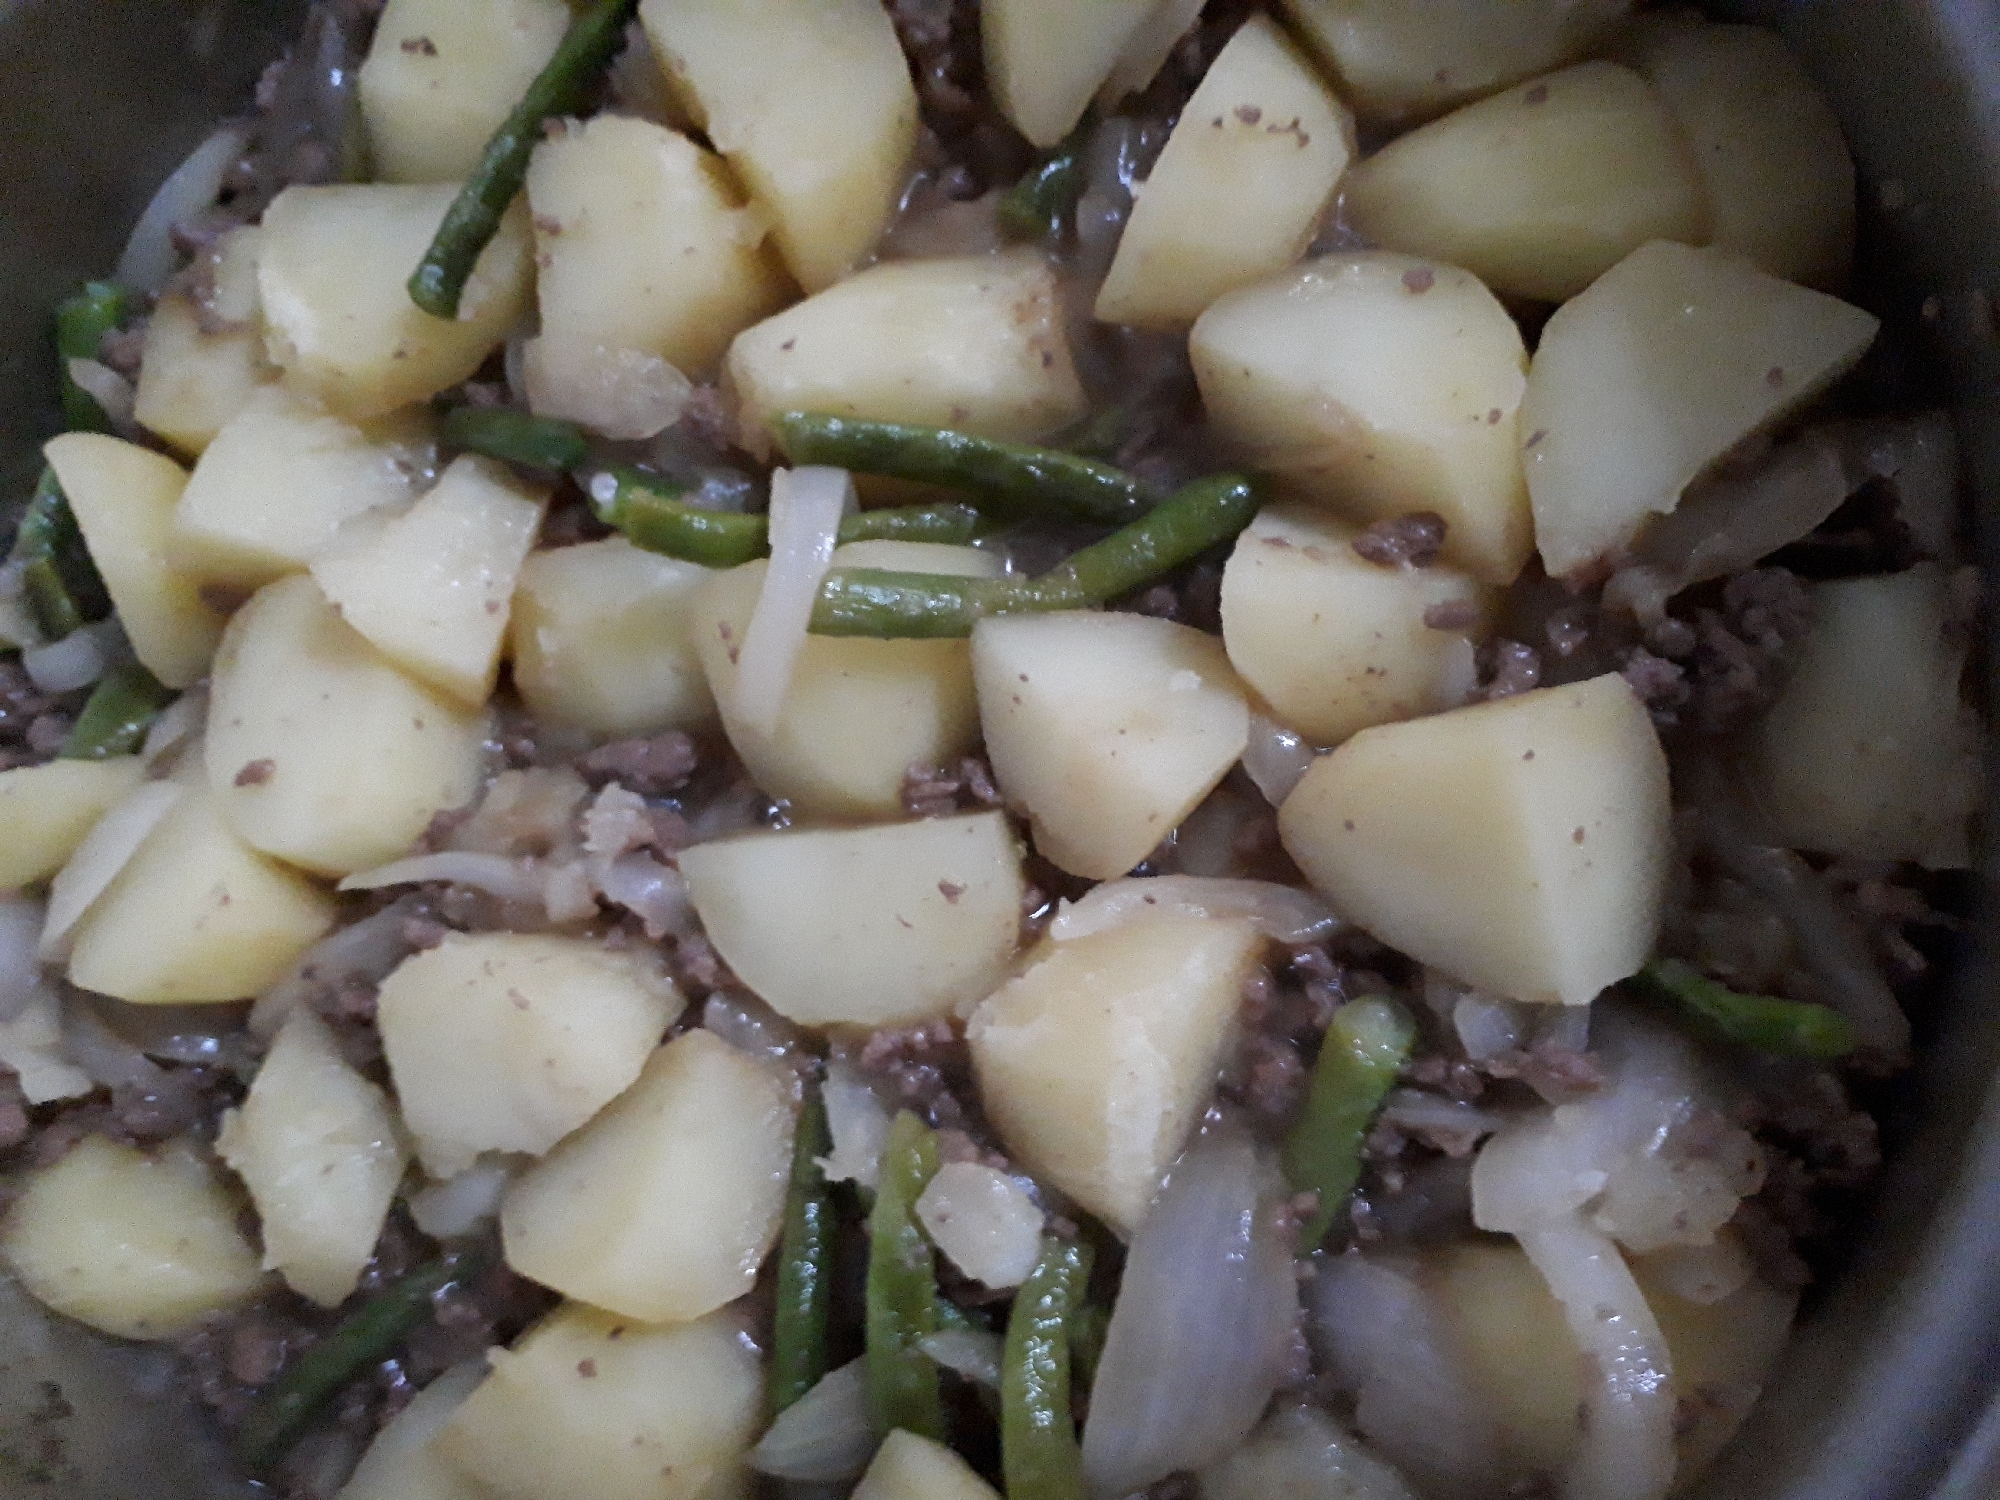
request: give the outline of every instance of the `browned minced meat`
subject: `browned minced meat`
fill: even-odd
[[[1472,695],[1473,701],[1493,701],[1529,691],[1539,686],[1542,679],[1542,666],[1539,653],[1533,647],[1507,639],[1496,639],[1478,651],[1479,683]]]
[[[1393,568],[1426,568],[1436,561],[1446,537],[1447,524],[1441,515],[1430,511],[1418,511],[1376,521],[1359,533],[1351,544],[1355,553],[1372,564]]]
[[[595,785],[615,781],[643,796],[662,797],[685,786],[699,765],[699,754],[694,740],[682,731],[668,731],[657,736],[618,740],[591,750],[576,763],[579,771]]]
[[[948,201],[962,201],[1011,182],[1032,162],[1033,149],[995,108],[985,92],[978,0],[890,0],[889,9],[916,82],[922,126],[918,154],[930,191]]]
[[[1115,603],[1114,609],[1165,619],[1213,634],[1221,631],[1221,565],[1211,560],[1194,564],[1162,582],[1150,586]]]
[[[38,690],[18,659],[0,660],[0,770],[40,764],[53,758],[68,735],[79,695],[48,695]]]
[[[1634,647],[1620,668],[1621,674],[1637,696],[1645,703],[1656,727],[1664,731],[1677,726],[1692,699],[1692,690],[1680,665],[1643,647]]]
[[[31,1128],[28,1102],[21,1087],[18,1072],[4,1064],[0,1064],[0,1151],[9,1151],[23,1144],[28,1138]]]
[[[1003,800],[994,782],[989,764],[981,757],[963,757],[951,769],[912,764],[906,771],[900,794],[903,810],[911,817],[925,818],[949,815],[956,812],[1001,805]]]
[[[1595,1053],[1570,1049],[1545,1038],[1534,1041],[1527,1049],[1508,1049],[1476,1064],[1493,1080],[1520,1080],[1551,1104],[1571,1103],[1603,1088],[1607,1078]]]
[[[907,1027],[887,1028],[874,1032],[848,1057],[892,1109],[910,1108],[934,1128],[967,1128],[970,1117],[962,1098],[971,1098],[969,1057],[964,1041],[949,1021],[935,1020]]]
[[[1771,702],[1781,685],[1791,652],[1808,631],[1812,619],[1810,598],[1797,577],[1784,569],[1764,568],[1741,573],[1724,584],[1721,610],[1699,609],[1693,622],[1697,640],[1689,673],[1692,724],[1704,734],[1724,734],[1741,727]]]
[[[1855,1106],[1842,1079],[1826,1069],[1811,1069],[1770,1079],[1741,1114],[1741,1123],[1750,1128],[1766,1154],[1766,1176],[1761,1190],[1741,1206],[1734,1222],[1760,1267],[1779,1285],[1803,1285],[1812,1278],[1805,1257],[1832,1234],[1843,1213],[1874,1180],[1882,1164],[1878,1126],[1873,1116]]]

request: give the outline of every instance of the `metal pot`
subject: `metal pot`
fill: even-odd
[[[1920,1495],[1983,1500],[2000,1485],[2000,1135],[2000,1031],[1989,942],[1968,955],[1937,1013],[1916,1018],[1925,1049],[1908,1117],[1891,1123],[1891,1168],[1841,1277],[1810,1304],[1781,1375],[1701,1493],[1766,1500],[1881,1500]],[[217,117],[242,107],[258,72],[296,28],[301,4],[250,0],[0,0],[0,352],[0,494],[25,494],[40,437],[56,427],[47,310],[84,275],[105,273],[149,193]],[[1981,513],[2000,503],[2000,0],[1749,0],[1730,8],[1782,28],[1836,101],[1861,168],[1867,298],[1957,410]],[[241,1494],[183,1406],[167,1395],[161,1356],[119,1349],[51,1321],[0,1282],[0,1495],[70,1500],[161,1500]],[[1984,526],[1980,554],[1994,578],[1996,536]]]

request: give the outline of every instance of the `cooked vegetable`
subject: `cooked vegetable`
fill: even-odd
[[[945,1420],[936,1367],[917,1345],[939,1328],[934,1254],[914,1213],[915,1203],[938,1168],[936,1139],[915,1115],[905,1111],[896,1116],[884,1149],[879,1185],[869,1219],[869,1253],[866,1290],[866,1374],[871,1406],[879,1430],[902,1429],[939,1442],[945,1441]]]
[[[1094,94],[1120,60],[1128,43],[1157,6],[1157,0],[1099,0],[1081,7],[1058,0],[990,0],[979,9],[981,43],[988,89],[1001,112],[1037,147],[1052,148],[1077,125]]]
[[[774,1419],[749,1455],[751,1468],[779,1480],[819,1484],[849,1482],[866,1469],[882,1440],[870,1409],[865,1358],[856,1358],[828,1373]]]
[[[818,1162],[833,1151],[821,1089],[809,1082],[798,1117],[779,1250],[768,1406],[774,1416],[792,1406],[827,1373],[833,1285],[834,1204],[827,1177]]]
[[[513,409],[459,405],[446,412],[438,426],[438,439],[445,446],[537,469],[560,472],[580,467],[589,459],[589,445],[575,424],[558,419],[538,417]]]
[[[1283,1161],[1286,1177],[1295,1189],[1316,1192],[1318,1201],[1313,1217],[1301,1227],[1298,1242],[1302,1250],[1319,1246],[1344,1208],[1360,1172],[1362,1142],[1417,1037],[1409,1015],[1392,1000],[1370,997],[1348,1002],[1335,1012],[1314,1068],[1303,1113],[1286,1140]]]
[[[1280,1494],[1291,1500],[1414,1500],[1411,1489],[1396,1469],[1366,1448],[1317,1405],[1278,1406],[1236,1450],[1201,1472],[1197,1479],[1203,1500],[1265,1500]]]
[[[902,1429],[890,1432],[852,1495],[852,1500],[1000,1500],[998,1495],[959,1454],[940,1443]]]
[[[1002,197],[995,211],[1001,231],[1011,239],[1053,245],[1074,212],[1085,183],[1083,156],[1093,122],[1087,114],[1062,141],[1042,156]]]
[[[64,760],[0,771],[0,891],[14,891],[42,883],[61,869],[99,818],[138,784],[144,772],[138,756],[121,755],[97,760]]]
[[[1094,1259],[1089,1245],[1050,1237],[1045,1243],[1038,1265],[1016,1294],[1009,1316],[1002,1370],[1002,1461],[1009,1500],[1085,1500],[1086,1491],[1071,1405],[1072,1371],[1068,1326],[1082,1306]]]
[[[1677,960],[1661,959],[1649,963],[1639,974],[1644,988],[1672,999],[1702,1030],[1718,1034],[1730,1042],[1758,1051],[1828,1060],[1851,1054],[1861,1043],[1852,1025],[1839,1013],[1824,1006],[1737,992]]]
[[[483,1358],[457,1364],[424,1387],[376,1436],[335,1500],[483,1500],[480,1486],[443,1456],[434,1439],[487,1373]]]
[[[968,1160],[943,1163],[917,1203],[917,1216],[935,1247],[965,1276],[994,1289],[1017,1287],[1032,1273],[1039,1254],[1046,1215],[1029,1187],[1019,1178],[997,1167]],[[954,1326],[946,1317],[944,1327]]]
[[[184,456],[198,458],[224,426],[246,406],[256,391],[277,377],[265,358],[262,331],[255,324],[231,325],[206,332],[192,299],[174,293],[160,298],[148,323],[133,414],[135,421]]]
[[[55,315],[55,337],[58,359],[58,386],[67,426],[74,431],[110,433],[112,424],[98,401],[78,386],[68,366],[71,360],[98,361],[103,336],[123,325],[134,311],[129,289],[111,282],[90,282],[77,294],[59,303]]]
[[[45,468],[19,522],[9,561],[22,564],[24,590],[35,626],[50,640],[58,640],[111,610],[111,602],[53,468]]]
[[[133,755],[142,745],[148,729],[175,695],[142,666],[133,664],[114,668],[99,681],[78,716],[60,752],[64,759],[95,760]]]

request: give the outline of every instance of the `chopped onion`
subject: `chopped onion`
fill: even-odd
[[[796,1027],[758,998],[738,990],[717,990],[704,1001],[701,1025],[743,1053],[780,1062],[792,1055],[799,1044],[800,1034]]]
[[[1317,752],[1300,734],[1261,714],[1253,712],[1250,717],[1249,736],[1242,759],[1245,772],[1274,807],[1281,805],[1312,765]]]
[[[949,1329],[925,1336],[917,1346],[934,1362],[970,1382],[992,1390],[999,1390],[1004,1340],[999,1334],[976,1329]]]
[[[759,596],[745,631],[738,660],[737,710],[748,729],[767,734],[774,731],[790,686],[797,655],[804,645],[819,590],[829,568],[839,525],[855,487],[847,471],[818,465],[774,472],[771,479],[769,529],[771,556]]]
[[[1406,1134],[1417,1135],[1453,1156],[1468,1156],[1479,1140],[1502,1128],[1506,1117],[1466,1101],[1419,1089],[1397,1088],[1388,1093],[1378,1117]]]
[[[1437,679],[1437,704],[1441,711],[1466,705],[1478,684],[1477,650],[1470,637],[1461,635],[1448,642],[1443,651]]]
[[[1131,1246],[1094,1383],[1082,1445],[1085,1478],[1100,1500],[1126,1496],[1178,1471],[1198,1469],[1235,1447],[1254,1426],[1283,1374],[1298,1309],[1290,1253],[1260,1209],[1259,1186],[1266,1174],[1251,1143],[1239,1136],[1220,1135],[1202,1138],[1180,1159]]]
[[[612,862],[595,884],[596,890],[607,900],[639,917],[647,937],[655,941],[670,934],[684,934],[693,930],[692,911],[685,883],[679,872],[644,854],[629,854]]]
[[[43,902],[20,895],[0,896],[0,1023],[13,1020],[27,1007],[41,986],[41,972],[36,957],[37,940],[44,921]]]
[[[73,383],[96,402],[114,427],[129,428],[134,418],[137,391],[130,380],[96,359],[84,358],[71,358],[66,361],[66,370]]]
[[[113,278],[128,287],[149,293],[159,293],[180,261],[170,235],[175,225],[216,204],[229,169],[243,152],[246,142],[243,133],[235,127],[224,127],[205,139],[159,187],[132,230]]]
[[[1727,1229],[1719,1232],[1712,1244],[1700,1246],[1667,1245],[1642,1258],[1645,1270],[1673,1295],[1696,1305],[1712,1305],[1733,1295],[1755,1275],[1755,1265],[1740,1239]]]
[[[481,1156],[474,1165],[448,1178],[431,1182],[408,1197],[408,1209],[419,1230],[435,1239],[447,1239],[466,1234],[497,1215],[501,1197],[517,1165],[517,1159],[494,1153]]]
[[[543,902],[546,891],[546,870],[542,862],[534,859],[511,859],[498,854],[448,850],[406,858],[343,878],[336,889],[342,891],[369,890],[398,885],[446,882],[481,890],[500,899],[526,904]]]
[[[81,1005],[66,1006],[62,1019],[64,1048],[71,1060],[99,1084],[109,1088],[126,1087],[153,1094],[166,1093],[172,1086],[172,1075],[148,1058],[135,1044],[113,1031],[95,1012]]]
[[[184,788],[172,782],[147,782],[137,788],[100,817],[52,882],[37,956],[46,964],[67,956],[69,938],[78,920],[123,869],[140,845],[184,794]]]
[[[646,441],[678,421],[694,389],[687,376],[659,355],[641,350],[571,342],[542,335],[527,340],[521,353],[521,378],[531,410],[537,415],[571,420],[613,440]]]
[[[15,1070],[23,1095],[31,1106],[88,1095],[96,1086],[89,1074],[71,1062],[65,1052],[59,1000],[52,990],[43,986],[12,1016],[0,1021],[0,1064]]]
[[[1639,565],[1652,569],[1665,581],[1667,594],[1745,569],[1816,528],[1839,507],[1854,487],[1840,446],[1825,428],[1808,432],[1776,448],[1751,472],[1721,476],[1692,487],[1673,511],[1653,521],[1634,546]]]
[[[850,1180],[871,1190],[878,1184],[880,1159],[890,1127],[890,1116],[864,1078],[849,1064],[836,1060],[829,1063],[822,1093],[833,1150],[816,1161],[829,1181]]]
[[[1341,920],[1317,895],[1301,889],[1265,881],[1185,875],[1126,877],[1099,884],[1075,902],[1062,900],[1047,932],[1051,940],[1066,941],[1138,922],[1187,918],[1247,918],[1264,935],[1283,944],[1302,944],[1325,938],[1341,928]]]
[[[867,1391],[864,1360],[856,1359],[827,1374],[791,1406],[781,1412],[748,1456],[751,1467],[779,1479],[810,1483],[832,1483],[857,1476],[867,1467],[879,1442]]]
[[[1024,1282],[1039,1258],[1045,1215],[1029,1189],[1010,1175],[979,1163],[960,1161],[941,1165],[915,1204],[915,1212],[934,1245],[965,1275],[994,1289],[1012,1288]]]
[[[334,931],[303,954],[288,973],[256,1000],[247,1023],[252,1035],[269,1042],[297,1006],[308,1002],[316,991],[352,980],[374,983],[387,976],[410,951],[404,924],[429,912],[425,896],[411,892],[367,917]]]
[[[204,728],[207,709],[207,693],[201,690],[191,690],[180,695],[164,710],[148,731],[140,752],[144,764],[150,770],[160,765],[179,748],[199,738]]]
[[[95,683],[112,664],[124,654],[122,632],[110,621],[77,629],[56,642],[32,648],[22,653],[22,664],[39,691],[52,694],[69,692]]]
[[[1522,1038],[1522,1028],[1512,1006],[1508,1002],[1483,994],[1468,993],[1458,996],[1449,1014],[1455,1031],[1468,1057],[1475,1062],[1482,1061],[1520,1046]]]

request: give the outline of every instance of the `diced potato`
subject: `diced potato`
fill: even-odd
[[[265,359],[261,331],[254,326],[229,326],[205,332],[191,298],[171,292],[160,299],[147,326],[134,408],[135,421],[187,457],[199,457],[221,429],[245,407],[256,391],[276,379],[276,372]]]
[[[1190,627],[1135,614],[1068,612],[983,619],[974,630],[971,659],[988,752],[999,787],[1030,814],[1037,852],[1071,873],[1104,880],[1125,873],[1143,860],[1216,785],[1244,752],[1248,727],[1248,706],[1220,641]]]
[[[934,1245],[966,1276],[997,1289],[1018,1286],[1029,1277],[1041,1255],[1045,1214],[1024,1182],[997,1168],[970,1161],[951,1161],[941,1165],[915,1203],[915,1215]]]
[[[1408,1485],[1393,1467],[1374,1454],[1322,1409],[1309,1405],[1282,1406],[1263,1421],[1240,1446],[1199,1472],[1198,1487],[1201,1500],[1364,1500],[1414,1500]]]
[[[364,512],[407,504],[435,463],[435,446],[425,425],[407,420],[357,427],[282,389],[256,393],[205,449],[174,511],[170,545],[173,562],[200,580],[248,590],[304,568],[333,541],[341,525]]]
[[[1125,1235],[1138,1228],[1165,1172],[1202,1117],[1240,1005],[1242,985],[1261,954],[1263,941],[1248,922],[1173,917],[1124,926],[1044,946],[1032,966],[992,994],[973,1014],[966,1031],[986,1113],[1010,1155]]]
[[[377,1011],[384,1052],[403,1115],[429,1176],[443,1179],[463,1170],[484,1150],[542,1154],[630,1086],[685,1001],[652,960],[636,951],[614,951],[595,941],[543,935],[490,932],[448,936],[440,945],[405,959],[381,984]]]
[[[730,740],[759,788],[790,801],[796,813],[834,817],[900,817],[902,784],[911,765],[946,766],[972,750],[979,741],[979,716],[973,690],[969,646],[964,640],[887,640],[810,636],[800,652],[775,731],[764,733],[735,713],[738,651],[769,565],[758,560],[714,577],[696,602],[693,625],[696,646]],[[1002,563],[995,554],[970,548],[917,543],[870,542],[837,549],[833,566],[900,569],[963,576],[997,576]]]
[[[359,98],[375,175],[384,181],[411,183],[458,182],[472,173],[491,137],[556,50],[570,22],[570,8],[559,0],[392,0],[383,8],[368,55],[358,73]]]
[[[1981,800],[1981,739],[1978,719],[1959,696],[1966,653],[1966,631],[1952,626],[1951,580],[1940,565],[1925,562],[1897,575],[1813,584],[1814,622],[1781,695],[1751,731],[1745,769],[1758,800],[1783,844],[1861,860],[1913,860],[1931,868],[1964,868],[1970,863],[1969,823]]]
[[[1522,403],[1520,429],[1537,544],[1548,572],[1558,577],[1600,567],[1627,546],[1649,514],[1672,512],[1687,485],[1744,439],[1799,410],[1854,364],[1872,341],[1879,321],[1857,307],[1772,277],[1732,252],[1656,241],[1637,250],[1553,315],[1542,333]]]
[[[708,937],[739,978],[782,1015],[808,1025],[889,1026],[938,1016],[988,993],[1004,974],[1017,946],[1021,898],[1025,893],[1018,847],[1003,815],[997,812],[857,829],[756,834],[696,845],[680,853],[679,866]]]
[[[1657,932],[1670,857],[1671,823],[1666,760],[1644,706],[1618,674],[1537,691],[1414,721],[1364,730],[1310,769],[1279,811],[1283,846],[1335,908],[1386,943],[1479,988],[1516,1000],[1584,1004],[1647,961]]]
[[[121,439],[92,433],[67,433],[45,444],[44,455],[66,495],[137,658],[168,687],[186,688],[206,673],[222,631],[222,619],[201,600],[196,579],[169,564],[169,532],[176,505],[188,481],[187,473],[171,460]]]
[[[1449,566],[1386,567],[1366,561],[1354,549],[1355,528],[1307,508],[1267,507],[1240,537],[1223,572],[1221,599],[1223,638],[1232,666],[1284,723],[1318,745],[1333,745],[1371,725],[1416,717],[1450,707],[1470,657],[1467,642],[1486,636],[1493,603],[1490,590]]]
[[[777,308],[785,298],[787,280],[762,251],[769,227],[761,214],[745,209],[721,159],[658,124],[630,117],[602,115],[545,139],[535,150],[527,179],[539,262],[538,293],[543,338],[661,357],[684,373],[698,375],[713,369],[735,334]]]
[[[63,1036],[61,1005],[56,989],[43,984],[31,991],[25,1005],[8,1020],[0,1021],[0,1063],[14,1070],[22,1096],[31,1105],[87,1096],[99,1087],[92,1078],[69,1062]]]
[[[1352,117],[1273,22],[1253,15],[1220,52],[1185,107],[1152,172],[1140,187],[1093,312],[1102,321],[1160,328],[1186,327],[1220,295],[1287,267],[1303,253],[1353,153]]]
[[[1848,281],[1852,263],[1855,214],[1855,173],[1839,123],[1829,103],[1776,32],[1762,26],[1689,23],[1677,17],[1648,16],[1632,27],[1620,45],[1620,57],[1648,78],[1689,141],[1709,199],[1711,244],[1742,253],[1773,275],[1828,291],[1840,291]]]
[[[456,320],[434,318],[413,304],[405,288],[457,192],[456,184],[431,185],[357,184],[288,187],[265,209],[259,275],[269,356],[290,381],[350,417],[375,416],[423,400],[471,376],[528,311],[533,268],[526,205],[515,203],[480,256],[467,282]]]
[[[228,826],[214,797],[198,783],[189,785],[75,927],[68,972],[72,984],[135,1003],[188,1003],[234,1001],[257,995],[274,983],[334,922],[333,902],[308,879],[248,847]]]
[[[1069,352],[1053,274],[1041,256],[1019,253],[906,261],[874,266],[739,334],[725,362],[725,377],[740,401],[743,441],[757,451],[770,442],[765,426],[773,416],[794,410],[948,427],[998,439],[1034,440],[1080,417],[1087,407]]]
[[[987,1484],[962,1457],[946,1446],[903,1429],[894,1429],[886,1436],[852,1495],[852,1500],[1001,1500],[997,1491]]]
[[[383,862],[408,850],[436,812],[467,803],[479,781],[485,718],[406,676],[341,619],[310,577],[296,575],[265,587],[234,616],[215,659],[207,740],[208,779],[230,825],[252,846],[319,874],[348,874]]]
[[[701,726],[715,717],[715,706],[692,639],[693,599],[712,573],[701,566],[637,549],[620,536],[605,540],[531,553],[521,569],[514,600],[511,633],[512,675],[515,687],[538,719],[607,739]]]
[[[1405,0],[1285,0],[1285,8],[1310,44],[1336,72],[1344,96],[1364,117],[1391,124],[1424,118],[1577,59],[1608,37],[1634,5],[1632,0],[1433,0],[1417,5]]]
[[[312,576],[341,618],[400,668],[470,705],[482,704],[492,691],[517,577],[538,532],[548,500],[548,489],[519,482],[505,465],[468,454],[456,460],[408,512],[320,555],[311,566]]]
[[[794,278],[810,292],[829,286],[865,258],[900,200],[917,132],[917,98],[893,23],[877,0],[642,0],[639,14],[671,88],[773,221],[776,241]]]
[[[237,1228],[237,1204],[189,1149],[176,1144],[154,1157],[99,1135],[87,1135],[52,1165],[25,1173],[0,1228],[0,1258],[25,1288],[47,1307],[104,1332],[129,1339],[165,1339],[189,1330],[205,1316],[250,1299],[261,1281],[255,1253]]]
[[[244,1180],[259,1215],[265,1269],[279,1271],[293,1290],[323,1306],[338,1306],[353,1290],[376,1245],[407,1160],[392,1107],[383,1092],[347,1063],[326,1024],[304,1006],[295,1009],[279,1030],[242,1106],[224,1113],[216,1142],[217,1154]]]
[[[64,760],[0,771],[0,891],[15,891],[44,882],[59,871],[104,812],[140,783],[144,771],[139,757],[127,755],[94,761]]]
[[[987,0],[980,8],[981,39],[988,90],[999,109],[1033,145],[1053,148],[1077,124],[1093,96],[1121,58],[1129,42],[1157,8],[1156,0],[1097,0],[1080,5],[1068,0]]]
[[[1656,238],[1704,243],[1709,220],[1701,176],[1686,141],[1660,98],[1636,72],[1599,60],[1578,65],[1470,105],[1398,139],[1353,168],[1344,188],[1345,211],[1354,229],[1385,248],[1434,258],[1469,270],[1497,292],[1550,301],[1571,298],[1636,247]]]
[[[1323,256],[1281,276],[1222,297],[1195,323],[1189,351],[1207,412],[1222,432],[1248,449],[1256,466],[1278,474],[1289,490],[1368,521],[1428,509],[1447,522],[1444,557],[1487,583],[1511,583],[1532,550],[1532,525],[1518,450],[1518,415],[1526,382],[1527,358],[1518,327],[1489,291],[1465,271],[1381,251]]]
[[[1132,33],[1095,98],[1102,113],[1112,113],[1127,97],[1148,87],[1158,75],[1180,42],[1198,21],[1206,0],[1155,0],[1151,10]]]
[[[379,1431],[335,1500],[485,1500],[491,1493],[443,1456],[434,1440],[486,1373],[483,1360],[453,1367],[421,1389],[402,1410]]]
[[[587,1500],[707,1500],[732,1493],[745,1454],[763,1419],[760,1357],[728,1310],[684,1325],[649,1326],[572,1303],[561,1306],[510,1349],[489,1351],[491,1373],[449,1420],[436,1442],[449,1459],[505,1500],[543,1500],[561,1494]]]
[[[694,1320],[749,1292],[779,1232],[784,1208],[794,1124],[793,1075],[779,1064],[738,1051],[713,1033],[696,1029],[654,1052],[637,1081],[603,1112],[510,1185],[500,1210],[505,1259],[514,1270],[568,1296],[617,1313],[656,1322]]]

